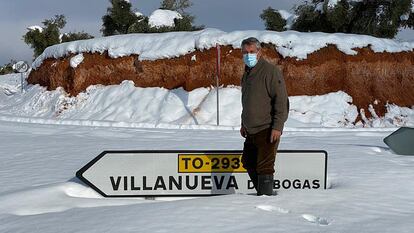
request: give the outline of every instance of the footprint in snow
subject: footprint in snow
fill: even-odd
[[[274,211],[285,214],[289,213],[291,211],[282,208],[269,205],[259,205],[255,207],[258,209],[260,209],[265,211],[274,212]]]
[[[325,226],[330,224],[330,222],[325,218],[319,217],[309,214],[302,214],[302,217],[306,220],[312,223],[313,223]]]

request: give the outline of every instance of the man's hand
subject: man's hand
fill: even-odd
[[[247,134],[247,132],[244,126],[241,126],[240,131],[241,136],[245,138],[246,138]]]
[[[275,142],[275,141],[280,139],[282,132],[278,130],[274,129],[273,128],[271,132],[270,141],[271,143]]]

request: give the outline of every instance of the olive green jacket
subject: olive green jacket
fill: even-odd
[[[254,134],[266,128],[271,127],[283,132],[284,124],[288,117],[289,107],[289,101],[284,79],[281,70],[276,66],[270,63],[262,57],[260,57],[256,65],[252,69],[245,65],[245,71],[241,79],[242,95],[242,107],[241,122],[249,134]]]

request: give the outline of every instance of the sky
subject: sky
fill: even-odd
[[[106,8],[110,6],[109,0],[8,0],[0,0],[0,65],[7,63],[12,59],[17,60],[25,60],[29,62],[33,61],[33,53],[31,48],[23,42],[22,37],[26,32],[28,26],[37,25],[41,25],[42,20],[50,18],[57,14],[62,14],[66,15],[67,25],[61,32],[80,31],[85,31],[97,37],[101,36],[100,30],[102,25],[101,17],[106,13]],[[207,27],[220,29],[224,31],[243,30],[264,30],[265,26],[259,16],[264,8],[270,6],[276,9],[282,9],[291,11],[292,7],[296,4],[302,2],[302,0],[256,0],[252,1],[242,0],[192,0],[193,6],[187,11],[196,16],[195,25],[204,25]],[[134,9],[148,16],[159,7],[161,0],[130,0]],[[397,38],[404,40],[414,40],[414,30],[404,30],[398,34]]]

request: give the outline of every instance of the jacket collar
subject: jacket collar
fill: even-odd
[[[245,72],[246,72],[250,75],[257,72],[257,70],[260,70],[263,66],[265,63],[266,62],[264,58],[261,56],[258,61],[256,65],[255,66],[251,68],[246,65],[245,66]]]

